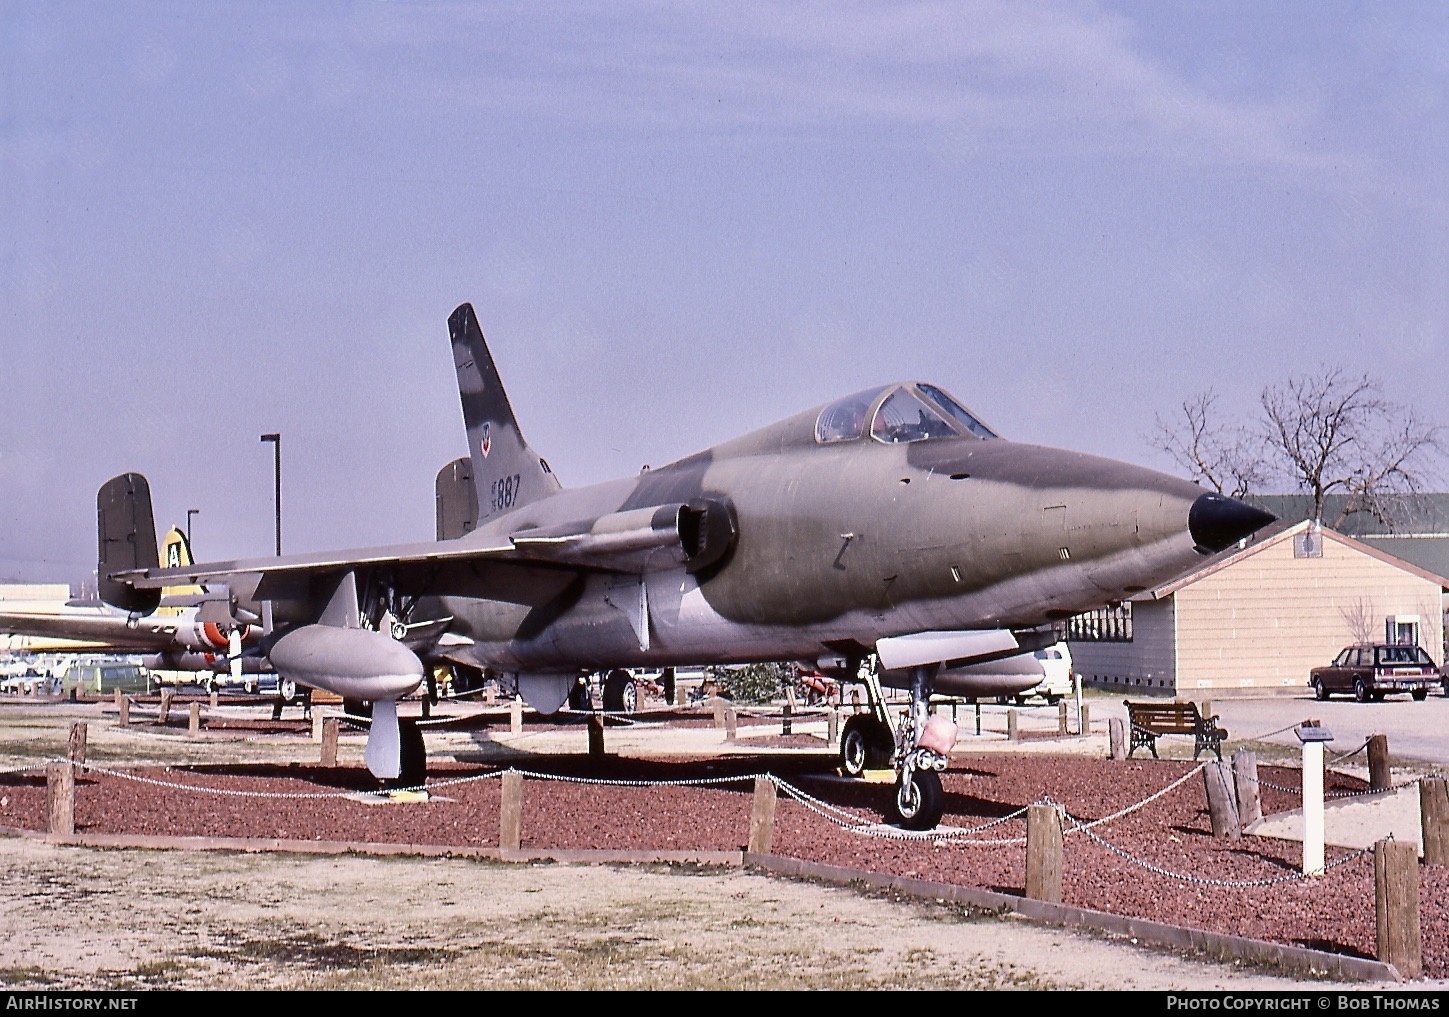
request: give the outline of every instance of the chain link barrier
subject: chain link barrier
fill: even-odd
[[[507,768],[408,787],[389,788],[378,791],[281,792],[217,788],[161,779],[92,764],[73,763],[76,769],[153,786],[196,793],[245,798],[293,800],[355,799],[364,795],[384,796],[401,792],[432,792],[442,788],[495,779],[513,771],[528,779],[616,787],[696,787],[725,786],[767,779],[782,793],[809,811],[851,833],[894,841],[928,841],[939,847],[995,847],[1026,844],[1026,836],[978,839],[974,836],[1026,816],[1029,806],[967,829],[913,831],[887,825],[825,802],[772,773],[670,780],[581,777]],[[1138,857],[1100,836],[1095,829],[1143,809],[1183,785],[1207,768],[1204,762],[1152,794],[1113,813],[1094,820],[1082,820],[1046,796],[1034,804],[1052,805],[1068,822],[1067,835],[1079,833],[1110,852],[1139,867],[1168,878],[1198,885],[1226,887],[1267,887],[1310,878],[1302,872],[1255,880],[1224,880],[1174,872]],[[53,762],[72,762],[64,759],[49,759],[30,764],[0,769],[0,775],[44,770]],[[1325,865],[1324,872],[1337,869],[1373,852],[1366,847]]]
[[[1106,840],[1089,828],[1089,824],[1084,824],[1058,805],[1058,810],[1072,825],[1071,833],[1079,831],[1103,848],[1131,863],[1161,876],[1196,885],[1239,888],[1252,887],[1267,887],[1318,877],[1305,873],[1292,873],[1277,877],[1254,880],[1223,880],[1173,872],[1134,856]],[[1372,848],[1358,850],[1324,866],[1324,873],[1344,866],[1363,856],[1372,854]]]

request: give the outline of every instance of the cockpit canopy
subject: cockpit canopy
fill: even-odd
[[[902,383],[864,391],[840,399],[824,407],[817,418],[815,433],[818,443],[833,443],[858,439],[866,433],[868,421],[871,438],[884,443],[913,442],[935,438],[972,436],[983,439],[992,439],[1000,437],[942,389],[926,383]]]

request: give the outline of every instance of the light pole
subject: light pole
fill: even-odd
[[[280,454],[280,433],[271,433],[260,435],[261,442],[271,442],[274,446],[274,468],[275,490],[274,500],[275,512],[275,554],[280,557],[282,553],[281,522],[281,477]]]
[[[186,538],[187,536],[188,553],[191,549],[192,539],[192,527],[191,522],[194,515],[199,514],[199,509],[187,509]]]

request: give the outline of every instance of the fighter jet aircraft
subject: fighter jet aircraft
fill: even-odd
[[[116,609],[102,602],[28,603],[23,607],[0,603],[0,633],[23,638],[24,652],[65,652],[143,654],[143,664],[149,670],[207,672],[231,672],[235,681],[242,681],[242,673],[257,673],[264,662],[243,655],[260,642],[260,627],[234,623],[227,613],[205,618],[201,616],[207,592],[197,585],[167,586],[156,610],[143,617]],[[162,539],[160,557],[170,568],[192,565],[189,541],[179,527],[172,527]]]
[[[1054,641],[1051,623],[1160,584],[1273,520],[1267,513],[1168,475],[1119,461],[1007,440],[934,383],[905,381],[860,391],[637,476],[567,489],[524,439],[471,305],[463,303],[448,320],[470,454],[442,468],[437,481],[438,541],[159,569],[147,481],[135,472],[114,477],[98,493],[100,592],[105,600],[142,618],[157,606],[160,587],[181,583],[226,584],[232,619],[264,628],[261,652],[281,676],[372,705],[372,724],[364,759],[385,786],[417,786],[426,772],[422,739],[412,721],[398,722],[397,702],[416,691],[433,666],[477,668],[505,682],[541,715],[560,710],[579,676],[606,672],[605,709],[622,694],[614,669],[797,660],[823,673],[864,676],[874,709],[849,723],[843,738],[896,769],[895,818],[910,829],[933,829],[944,812],[941,780],[954,736],[927,707],[939,676],[975,662],[1016,655]],[[893,730],[879,693],[882,685],[910,690],[911,703]]]

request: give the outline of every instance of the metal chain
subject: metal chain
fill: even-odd
[[[635,780],[595,778],[551,774],[524,770],[512,770],[528,778],[535,779],[607,786],[641,787],[650,786],[705,786],[752,781],[761,776],[774,780],[770,774],[748,775],[728,777],[669,780]]]
[[[1220,880],[1176,873],[1135,857],[1107,841],[1099,835],[1082,824],[1064,809],[1058,810],[1080,830],[1101,846],[1132,863],[1162,876],[1199,885],[1230,887],[1266,887],[1309,878],[1309,874],[1300,873],[1259,880]],[[1324,866],[1324,873],[1343,866],[1372,851],[1369,847],[1355,852]]]
[[[1207,764],[1200,765],[1151,795],[1115,813],[1081,824],[1083,830],[1110,822],[1137,811],[1167,794],[1203,770]],[[949,835],[940,839],[942,844],[961,844],[973,846],[1016,844],[1024,844],[1026,840],[1025,836],[997,840],[963,841],[956,839],[954,835]],[[1045,797],[1034,804],[1055,804],[1049,797]],[[1012,818],[1025,814],[1024,809],[1012,814]],[[1068,829],[1069,834],[1077,831]]]
[[[15,767],[0,769],[0,775],[8,775],[27,772],[29,771],[43,768],[48,765],[50,761],[46,760],[41,762]]]

